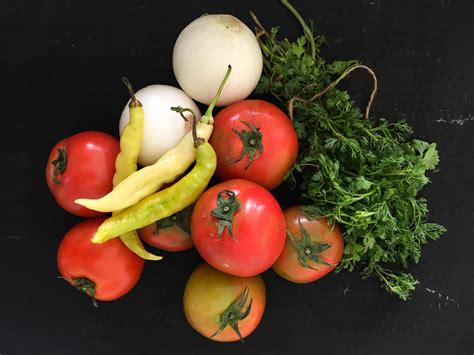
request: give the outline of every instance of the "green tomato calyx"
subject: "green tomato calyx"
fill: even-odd
[[[56,184],[60,185],[62,183],[58,180],[58,176],[64,172],[66,170],[67,166],[67,155],[65,146],[57,149],[58,154],[56,159],[51,161],[51,162],[54,166],[55,167],[53,173],[53,182]]]
[[[170,227],[177,226],[187,233],[190,234],[189,218],[192,212],[192,206],[188,206],[182,210],[168,217],[159,220],[155,223],[156,229],[154,233],[153,232],[154,236],[159,236],[160,229],[165,229]]]
[[[96,288],[96,284],[92,281],[89,279],[84,277],[75,279],[70,279],[60,276],[58,277],[61,278],[67,281],[79,291],[91,297],[94,307],[98,308],[98,304],[95,297]]]
[[[287,234],[298,253],[298,259],[301,265],[301,266],[315,270],[320,270],[313,267],[307,263],[308,259],[318,264],[329,266],[334,266],[329,263],[320,257],[321,253],[331,248],[332,245],[330,243],[326,243],[312,242],[308,232],[303,226],[300,220],[298,220],[300,227],[302,237],[300,241],[296,240],[289,230],[287,230]]]
[[[228,158],[229,162],[234,163],[240,162],[246,156],[248,156],[248,162],[245,168],[246,171],[254,161],[260,157],[264,150],[262,143],[262,133],[260,132],[260,128],[253,124],[243,120],[240,121],[250,129],[248,130],[244,129],[240,131],[233,127],[232,129],[234,133],[236,133],[241,140],[243,145],[242,151],[240,155],[237,159],[233,160]]]
[[[246,285],[243,291],[220,315],[219,318],[219,327],[214,334],[211,335],[210,338],[214,337],[221,333],[227,326],[231,327],[239,337],[243,343],[243,338],[241,334],[238,326],[238,322],[246,318],[250,313],[252,305],[253,299],[251,298],[244,312],[244,308],[247,303],[249,296],[249,289]]]
[[[223,232],[227,228],[230,235],[234,240],[236,239],[233,234],[232,230],[233,226],[233,219],[234,215],[238,210],[240,208],[240,204],[236,197],[235,192],[230,190],[221,190],[217,195],[217,205],[211,212],[211,216],[215,217],[219,220],[218,231],[218,240],[220,240]]]

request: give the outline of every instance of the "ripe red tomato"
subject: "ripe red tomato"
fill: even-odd
[[[284,248],[280,256],[273,266],[273,270],[282,277],[290,281],[297,283],[308,283],[319,279],[329,273],[340,261],[343,254],[344,247],[344,243],[341,231],[338,225],[329,225],[326,218],[310,219],[302,213],[301,206],[293,206],[284,211],[287,229],[287,236]]]
[[[67,211],[75,215],[85,217],[91,217],[103,215],[103,213],[90,210],[73,202],[79,198],[89,198],[94,199],[102,197],[112,190],[112,183],[115,170],[115,160],[120,150],[119,141],[111,135],[96,131],[85,131],[64,139],[57,143],[53,148],[50,153],[46,167],[46,180],[49,188],[59,205]]]
[[[193,328],[204,336],[216,341],[225,342],[241,340],[253,332],[260,322],[265,308],[266,294],[264,282],[260,276],[246,277],[236,277],[221,272],[204,263],[195,269],[188,280],[184,292],[183,302],[186,319]]]
[[[57,255],[57,261],[60,274],[75,287],[95,299],[105,301],[114,300],[126,294],[134,287],[141,275],[144,267],[144,260],[128,249],[118,238],[114,238],[102,244],[93,244],[90,240],[105,218],[95,218],[86,220],[72,227],[66,234],[60,244]]]
[[[289,118],[277,106],[262,100],[244,100],[228,106],[219,112],[215,118],[214,131],[209,141],[217,153],[217,164],[216,175],[223,181],[236,178],[248,179],[257,183],[268,189],[272,189],[281,184],[285,176],[295,163],[298,153],[298,141],[296,133]]]
[[[190,222],[192,207],[190,206],[169,217],[163,219],[142,228],[137,231],[142,240],[151,246],[164,250],[175,252],[187,250],[194,246],[190,233]]]
[[[220,271],[239,276],[251,276],[256,275],[270,268],[280,254],[285,242],[285,222],[283,213],[278,203],[270,192],[254,182],[240,179],[235,179],[218,184],[207,190],[199,199],[194,208],[191,219],[191,234],[195,245],[198,251],[207,262]]]

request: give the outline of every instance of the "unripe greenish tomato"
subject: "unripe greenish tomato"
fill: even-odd
[[[185,316],[190,325],[202,335],[216,341],[224,342],[237,341],[243,339],[253,332],[260,322],[265,308],[266,294],[264,282],[259,275],[251,277],[239,277],[223,273],[213,268],[204,262],[194,270],[187,282],[183,300]]]

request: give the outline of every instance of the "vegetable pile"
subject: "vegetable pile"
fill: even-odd
[[[68,231],[60,244],[57,257],[59,270],[63,279],[94,300],[111,301],[128,293],[139,280],[146,259],[156,261],[163,258],[146,250],[142,242],[158,249],[177,252],[195,247],[205,261],[191,274],[184,292],[184,311],[189,324],[202,335],[217,341],[242,340],[258,326],[265,309],[266,292],[261,273],[271,268],[284,279],[296,283],[315,282],[334,270],[360,270],[363,278],[376,276],[387,291],[407,300],[418,282],[407,270],[410,264],[419,262],[422,245],[441,236],[445,227],[427,221],[427,202],[417,194],[429,181],[426,172],[435,168],[439,160],[435,144],[411,138],[412,128],[405,122],[370,118],[370,107],[376,94],[377,78],[370,68],[354,60],[326,63],[319,53],[326,39],[314,32],[287,0],[281,0],[282,4],[300,21],[305,34],[294,41],[278,38],[278,28],[267,30],[252,13],[257,30],[255,36],[246,25],[231,15],[208,15],[200,17],[185,28],[177,39],[173,54],[173,70],[182,89],[155,84],[134,93],[130,83],[124,78],[131,97],[124,109],[119,125],[120,140],[101,132],[83,132],[62,140],[52,148],[46,168],[46,180],[55,199],[68,212],[84,217],[99,217],[81,222]],[[374,88],[364,114],[355,105],[348,93],[337,88],[338,83],[356,69],[365,69],[374,78]],[[283,183],[300,195],[300,204],[283,210],[270,191]],[[272,94],[287,113],[269,101],[245,99],[254,89],[256,94]],[[209,105],[203,117],[193,100]],[[214,174],[221,182],[207,188]],[[214,117],[215,106],[226,106]]]

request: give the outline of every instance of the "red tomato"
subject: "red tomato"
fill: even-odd
[[[118,238],[114,238],[102,244],[93,244],[90,240],[105,218],[96,218],[84,221],[71,228],[66,234],[60,244],[57,256],[58,267],[61,274],[67,281],[77,288],[95,299],[105,301],[114,300],[124,295],[134,287],[141,275],[144,267],[144,260],[128,249]]]
[[[189,207],[171,216],[158,221],[142,228],[137,231],[142,240],[151,246],[164,250],[175,252],[187,250],[194,246],[190,233],[190,218],[193,207]]]
[[[111,135],[102,132],[92,131],[85,131],[62,140],[53,147],[49,156],[46,168],[46,180],[49,188],[59,205],[67,211],[77,216],[90,217],[103,215],[103,213],[91,210],[74,203],[75,199],[82,198],[97,199],[112,191],[112,183],[115,170],[115,160],[120,150],[119,141]]]
[[[256,275],[270,268],[280,254],[285,242],[285,222],[282,210],[272,194],[258,184],[247,180],[235,179],[218,184],[207,190],[199,199],[194,208],[191,219],[191,234],[195,245],[198,251],[207,262],[220,271],[239,276],[251,276]]]
[[[265,286],[261,276],[245,277],[239,277],[226,274],[216,270],[204,262],[195,269],[188,280],[184,293],[183,302],[186,319],[193,328],[201,334],[213,340],[224,342],[235,341],[246,337],[253,332],[260,322],[265,308],[266,298]]]
[[[341,231],[338,225],[329,225],[326,218],[310,219],[302,213],[300,206],[293,206],[284,211],[288,234],[286,239],[285,246],[279,258],[273,266],[273,270],[282,277],[290,281],[297,283],[308,283],[319,279],[329,273],[340,261],[343,254],[344,244]]]
[[[296,133],[289,118],[276,106],[268,102],[260,100],[244,100],[228,106],[219,112],[215,118],[214,131],[209,141],[217,153],[217,164],[216,175],[223,181],[236,178],[248,179],[257,183],[268,189],[272,189],[281,184],[288,171],[293,167],[298,155],[298,141]]]

